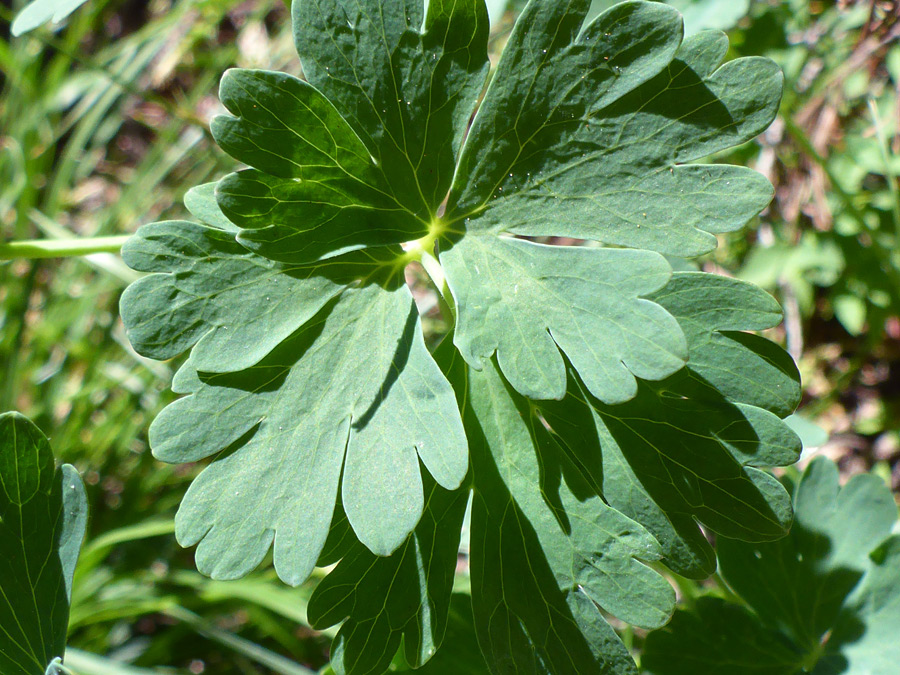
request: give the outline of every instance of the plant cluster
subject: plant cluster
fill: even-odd
[[[787,351],[756,333],[779,325],[782,309],[767,292],[745,280],[699,271],[721,236],[738,231],[772,201],[772,185],[756,170],[712,161],[766,131],[779,109],[783,77],[774,61],[756,56],[724,60],[730,44],[697,3],[684,3],[690,35],[679,12],[663,3],[529,0],[492,70],[489,61],[490,18],[484,0],[294,0],[292,22],[303,78],[274,70],[232,69],[221,80],[220,99],[227,113],[212,120],[211,137],[241,170],[189,190],[183,200],[191,218],[145,224],[121,248],[126,270],[104,258],[103,266],[130,283],[119,304],[127,338],[139,356],[178,365],[170,389],[180,397],[156,415],[148,434],[153,455],[192,479],[173,523],[155,520],[91,542],[79,566],[81,579],[98,579],[111,546],[173,532],[209,581],[185,571],[166,581],[211,599],[244,597],[280,617],[301,621],[333,638],[328,669],[337,673],[636,673],[633,639],[648,632],[640,666],[651,672],[890,673],[892,627],[900,623],[894,502],[876,477],[859,477],[839,491],[834,464],[814,461],[797,485],[766,470],[796,462],[802,444],[786,420],[800,402],[800,375]],[[29,675],[60,670],[73,586],[72,624],[128,615],[148,580],[101,600],[94,615],[78,615],[78,594],[99,597],[98,586],[72,577],[86,518],[81,484],[71,468],[55,470],[46,439],[22,416],[5,415],[0,430],[2,485],[40,484],[31,501],[9,491],[0,518],[12,547],[22,548],[1,588],[35,587],[35,606],[9,603],[6,667]],[[217,628],[162,592],[147,599],[146,609],[180,621],[277,673],[309,673],[306,668]],[[409,278],[430,284],[441,322],[423,321]],[[33,519],[38,536],[9,526],[26,506],[47,514]],[[718,570],[718,590],[695,600],[687,591]],[[33,575],[33,554],[52,563],[52,575]],[[737,2],[730,25],[749,9]],[[29,455],[38,465],[5,460]],[[679,611],[671,580],[683,591]]]

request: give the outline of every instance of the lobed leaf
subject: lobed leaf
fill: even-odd
[[[308,577],[325,543],[340,479],[345,511],[359,539],[374,552],[385,556],[400,546],[418,522],[423,506],[420,459],[439,483],[449,489],[457,487],[467,471],[465,440],[450,388],[425,347],[411,295],[404,284],[388,289],[372,283],[348,290],[254,366],[234,373],[206,373],[196,368],[192,356],[176,376],[172,389],[188,395],[166,408],[151,425],[150,438],[156,457],[171,462],[193,461],[227,450],[192,483],[176,519],[176,535],[183,545],[197,544],[197,568],[215,578],[234,578],[246,574],[259,563],[274,540],[276,569],[283,580],[297,585]]]
[[[738,167],[684,163],[752,138],[772,122],[781,92],[781,73],[766,59],[739,59],[720,67],[728,42],[720,33],[704,33],[684,41],[679,13],[659,3],[619,3],[582,29],[589,2],[574,0],[564,3],[530,2],[518,20],[464,147],[447,208],[448,234],[440,258],[460,311],[456,343],[473,368],[496,351],[503,371],[520,393],[539,399],[562,398],[565,384],[563,363],[550,337],[569,358],[592,394],[608,404],[627,401],[637,393],[635,377],[656,381],[675,373],[685,362],[684,345],[675,322],[647,300],[628,308],[620,294],[631,300],[635,278],[644,273],[631,252],[608,250],[589,265],[570,251],[548,255],[538,264],[539,252],[516,251],[530,266],[509,264],[508,245],[500,235],[567,236],[645,250],[642,260],[663,275],[666,263],[649,251],[684,257],[695,256],[715,248],[715,234],[737,229],[770,202],[772,188],[759,173]],[[575,320],[531,322],[531,312],[514,312],[528,331],[514,331],[508,316],[528,300],[541,311],[554,304],[539,294],[526,292],[526,301],[510,302],[513,289],[545,283],[546,268],[573,270],[573,277],[595,274],[606,260],[610,270],[590,293],[591,305],[579,305],[586,285],[556,280],[557,297],[576,296],[575,307],[609,326],[611,316],[631,319],[621,332],[635,332],[649,318],[654,345],[610,339],[612,329],[574,341],[559,334],[564,330],[581,332]],[[663,284],[648,281],[637,292],[647,295]],[[582,343],[593,339],[593,350]]]
[[[844,487],[839,487],[837,466],[824,459],[816,459],[809,465],[796,489],[794,501],[795,518],[790,537],[764,546],[752,547],[730,541],[723,542],[719,549],[722,571],[731,586],[767,621],[785,631],[797,645],[806,650],[815,650],[826,631],[831,630],[846,598],[872,566],[869,554],[888,537],[897,518],[897,507],[888,489],[876,475],[855,475]]]
[[[671,283],[652,297],[676,317],[688,340],[689,367],[653,387],[643,384],[634,400],[613,407],[596,400],[572,379],[565,400],[540,404],[541,412],[559,439],[578,459],[608,504],[649,528],[662,547],[667,566],[683,576],[702,578],[715,570],[715,555],[695,520],[721,535],[755,541],[779,538],[787,532],[791,522],[790,498],[776,480],[756,467],[784,465],[796,461],[800,451],[799,439],[770,408],[783,413],[783,400],[796,401],[799,395],[799,376],[794,365],[773,344],[756,342],[751,334],[732,332],[737,328],[756,329],[778,321],[772,298],[753,285],[700,273],[674,273]],[[734,370],[723,392],[704,379],[704,375],[719,383],[726,379],[717,371],[726,362]],[[729,362],[718,361],[723,349],[734,355]],[[736,311],[742,302],[747,313]]]
[[[636,522],[602,503],[566,452],[560,451],[528,403],[505,383],[494,365],[486,365],[481,372],[471,370],[459,360],[446,364],[459,396],[467,402],[464,417],[471,448],[474,496],[471,529],[472,600],[479,643],[492,672],[534,672],[623,673],[636,672],[631,657],[602,616],[598,607],[628,622],[649,627],[663,625],[674,607],[674,595],[666,580],[641,562],[658,560],[662,554],[654,538]]]
[[[836,465],[821,456],[811,462],[794,488],[795,520],[790,535],[778,541],[754,544],[721,538],[717,546],[724,579],[745,601],[748,608],[713,598],[702,599],[695,609],[678,611],[669,626],[648,636],[642,664],[655,675],[729,672],[780,675],[808,672],[818,675],[886,675],[895,671],[900,652],[895,639],[900,623],[900,538],[894,533],[898,509],[889,489],[874,475],[856,475],[841,488]]]
[[[335,669],[348,673],[382,672],[390,663],[423,666],[440,643],[447,621],[462,507],[471,489],[473,619],[491,672],[635,672],[633,661],[600,610],[645,628],[662,625],[672,612],[673,590],[647,563],[663,559],[675,572],[698,577],[714,570],[714,555],[698,523],[721,535],[763,542],[784,535],[792,518],[787,492],[760,467],[794,462],[800,444],[780,418],[791,412],[799,396],[797,369],[780,349],[748,332],[776,324],[781,314],[772,298],[743,282],[672,271],[664,256],[692,257],[713,249],[717,234],[739,228],[768,203],[772,189],[760,175],[743,168],[692,163],[704,156],[750,139],[766,127],[777,110],[782,78],[773,63],[759,58],[721,64],[728,42],[720,33],[703,33],[683,41],[679,13],[659,3],[625,1],[583,26],[590,0],[531,0],[522,13],[473,120],[487,74],[488,17],[482,0],[294,0],[294,34],[306,81],[270,71],[229,70],[219,91],[228,113],[213,122],[218,143],[247,168],[187,194],[186,203],[198,221],[145,225],[124,250],[127,263],[148,274],[122,296],[122,316],[136,350],[159,359],[192,351],[172,384],[184,397],[164,410],[150,428],[155,456],[174,463],[213,458],[189,489],[176,519],[179,542],[197,547],[198,568],[221,579],[245,575],[274,547],[274,568],[288,583],[301,583],[315,564],[338,564],[314,594],[310,612],[319,627],[343,621],[333,652]],[[456,329],[439,356],[452,385],[426,348],[402,268],[418,258],[445,277],[455,308]],[[582,246],[553,246],[525,239],[549,235],[591,240]]]
[[[331,665],[339,673],[382,673],[387,669],[401,644],[406,662],[417,668],[430,660],[442,642],[447,623],[459,547],[460,531],[468,497],[466,490],[447,492],[428,480],[423,516],[411,537],[389,557],[379,558],[358,543],[351,543],[338,565],[317,587],[310,601],[308,615],[313,626],[324,628],[345,620],[332,645]]]

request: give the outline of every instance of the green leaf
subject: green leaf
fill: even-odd
[[[88,0],[33,0],[18,13],[14,19],[10,29],[13,36],[18,36],[31,31],[49,21],[55,24],[59,23],[86,2]]]
[[[445,488],[457,488],[466,471],[465,440],[451,390],[424,345],[412,298],[405,285],[381,286],[373,283],[346,290],[307,324],[288,337],[256,365],[234,373],[209,373],[196,368],[195,359],[200,343],[175,378],[173,389],[190,395],[167,407],[152,424],[149,437],[156,456],[167,462],[193,461],[227,450],[192,483],[176,518],[176,535],[183,545],[199,544],[196,557],[199,569],[217,579],[243,576],[258,564],[274,540],[276,570],[287,583],[299,584],[309,575],[325,543],[340,479],[344,508],[358,537],[374,552],[385,556],[397,548],[417,523],[424,505],[419,460]]]
[[[756,616],[742,606],[713,597],[701,597],[692,611],[678,611],[666,627],[652,633],[648,636],[641,663],[646,672],[655,675],[696,675],[702,673],[727,673],[737,675],[786,675],[802,672],[802,655],[779,632],[762,624]]]
[[[820,456],[811,462],[794,488],[795,519],[790,535],[778,541],[754,544],[721,538],[718,542],[719,561],[724,578],[753,611],[720,600],[704,599],[695,609],[677,612],[670,626],[649,635],[642,663],[656,675],[675,675],[679,673],[764,672],[776,675],[809,672],[819,675],[886,675],[895,671],[900,654],[896,640],[900,616],[900,537],[893,534],[899,512],[890,490],[876,475],[855,475],[841,488],[836,465]],[[689,659],[680,657],[694,646],[703,656]]]
[[[358,543],[352,544],[336,568],[317,587],[310,601],[308,615],[313,627],[324,628],[346,619],[336,637],[332,648],[331,663],[337,673],[381,673],[387,670],[401,642],[406,662],[417,668],[428,661],[440,646],[446,628],[459,546],[460,531],[469,491],[447,492],[430,481],[426,487],[426,508],[413,535],[389,557],[379,558]]]
[[[52,672],[52,661],[64,655],[73,575],[87,521],[87,503],[82,482],[76,470],[68,464],[56,469],[49,441],[31,421],[18,413],[10,412],[0,415],[0,548],[4,551],[0,564],[0,668],[4,675],[44,675],[45,670]]]
[[[331,101],[362,138],[385,175],[398,202],[414,214],[429,221],[447,195],[473,108],[480,95],[488,72],[487,43],[489,20],[483,0],[395,0],[391,2],[372,0],[350,3],[345,0],[298,0],[292,4],[295,42],[307,80]]]
[[[211,126],[216,140],[230,155],[254,168],[227,177],[219,187],[219,200],[225,214],[243,229],[240,239],[250,249],[272,258],[293,261],[321,259],[352,248],[399,243],[427,235],[438,206],[446,196],[454,170],[455,158],[488,70],[487,53],[488,17],[482,0],[434,0],[423,20],[423,4],[417,0],[386,3],[368,1],[351,8],[338,0],[312,0],[294,3],[294,36],[308,83],[281,73],[258,71],[229,71],[223,79],[219,95],[233,117],[218,117]]]
[[[598,607],[624,620],[647,627],[663,625],[674,607],[674,594],[665,579],[639,561],[655,561],[662,555],[657,543],[642,526],[602,503],[569,456],[555,444],[534,410],[502,380],[496,367],[488,363],[481,372],[471,370],[456,358],[452,380],[467,404],[464,417],[471,448],[474,496],[471,527],[472,598],[478,639],[492,672],[506,672],[515,666],[517,672],[554,673],[636,672],[631,657],[602,616]]]
[[[460,313],[455,343],[474,368],[496,351],[502,371],[520,393],[538,399],[562,398],[565,389],[564,351],[593,395],[610,405],[631,399],[637,391],[636,379],[660,380],[682,368],[687,356],[678,326],[660,307],[639,299],[664,285],[670,267],[657,252],[690,258],[715,248],[715,234],[738,229],[771,200],[771,185],[755,171],[729,166],[684,163],[751,138],[767,126],[776,113],[781,87],[781,72],[766,59],[739,59],[717,69],[728,45],[722,34],[705,33],[682,43],[679,13],[661,4],[633,2],[618,5],[581,30],[587,3],[531,3],[526,7],[511,36],[463,150],[447,210],[448,236],[440,257]],[[507,234],[585,238],[646,251],[535,248],[503,238]]]
[[[636,377],[659,380],[682,367],[688,354],[678,323],[658,305],[640,298],[664,286],[671,273],[663,257],[649,252],[595,248],[545,246],[515,239],[469,235],[441,257],[460,312],[455,341],[465,359],[476,365],[496,351],[500,368],[518,392],[535,399],[563,398],[566,386],[566,368],[560,349],[565,352],[590,391],[608,403],[620,403],[633,398],[637,390]]]
[[[794,524],[789,538],[756,547],[732,541],[722,541],[719,550],[722,572],[729,584],[767,621],[781,628],[802,648],[812,650],[818,645],[823,634],[831,629],[845,599],[871,565],[869,553],[888,536],[897,517],[897,508],[890,492],[876,475],[856,475],[843,488],[839,487],[837,467],[825,458],[815,458],[803,474],[794,499]]]
[[[896,670],[900,657],[900,647],[896,638],[900,625],[900,536],[894,535],[870,554],[873,563],[859,587],[848,600],[836,622],[825,654],[814,670],[814,675],[835,675],[839,673],[878,675],[888,675]]]
[[[478,644],[472,609],[471,596],[463,593],[454,593],[451,598],[447,627],[444,639],[445,643],[453,646],[439,651],[436,656],[414,672],[420,675],[458,675],[462,673],[469,675],[488,675],[488,671]],[[396,672],[413,673],[411,668],[399,668]]]
[[[557,437],[580,462],[608,504],[644,525],[661,544],[668,567],[685,576],[701,578],[715,571],[714,553],[696,520],[721,535],[757,541],[783,537],[791,523],[790,501],[784,489],[759,467],[788,464],[796,461],[801,449],[798,437],[773,411],[783,414],[799,400],[799,373],[781,348],[737,329],[757,329],[776,324],[780,315],[772,298],[753,285],[702,273],[682,272],[652,298],[676,317],[688,340],[690,366],[655,386],[642,385],[633,401],[617,406],[603,405],[572,380],[566,400],[539,404],[541,412]]]
[[[721,535],[761,541],[783,536],[791,520],[788,493],[759,467],[794,462],[800,443],[782,421],[799,399],[799,378],[789,356],[748,332],[776,325],[781,315],[772,298],[745,283],[673,271],[667,257],[685,259],[713,250],[718,234],[738,229],[768,203],[772,190],[763,177],[745,168],[694,163],[702,157],[749,140],[768,125],[778,108],[782,77],[772,62],[752,57],[721,65],[728,43],[720,33],[704,33],[683,41],[680,15],[664,4],[635,1],[618,5],[584,26],[589,0],[528,2],[486,90],[488,19],[483,0],[294,0],[294,35],[306,81],[275,72],[235,70],[224,75],[220,93],[228,114],[213,121],[213,134],[226,152],[249,168],[187,194],[185,203],[201,223],[173,222],[145,225],[123,251],[128,265],[148,273],[122,297],[122,317],[137,352],[167,359],[191,350],[172,387],[185,396],[160,413],[149,432],[154,455],[171,463],[212,459],[191,486],[176,517],[177,538],[197,548],[198,569],[221,579],[245,575],[274,547],[274,567],[283,580],[299,584],[316,564],[338,564],[316,592],[309,611],[319,627],[344,621],[334,648],[335,669],[349,673],[377,672],[396,664],[424,665],[444,635],[459,529],[456,510],[472,490],[472,616],[491,672],[634,672],[633,660],[602,613],[649,629],[663,624],[672,611],[673,590],[647,563],[663,560],[679,573],[700,577],[714,569],[713,553],[697,522]],[[427,349],[403,269],[415,260],[424,263],[452,313],[453,335],[440,349],[452,386]],[[551,246],[536,237],[575,237],[581,246]]]
[[[748,13],[750,6],[750,0],[657,0],[665,2],[679,11],[683,16],[686,35],[692,35],[697,32],[705,30],[728,30],[732,28]],[[593,0],[589,16],[594,16],[616,4],[616,0]]]

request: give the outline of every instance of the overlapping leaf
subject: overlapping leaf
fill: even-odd
[[[441,644],[447,624],[462,522],[467,500],[467,491],[447,492],[429,481],[426,487],[426,505],[423,516],[414,533],[401,548],[388,557],[380,559],[358,543],[351,543],[337,567],[317,587],[310,601],[308,615],[313,626],[324,628],[346,619],[336,637],[332,649],[332,665],[338,673],[383,673],[388,667],[402,642],[405,661],[417,668],[429,660]]]
[[[230,71],[222,81],[221,98],[230,114],[214,121],[213,132],[223,149],[250,168],[188,194],[187,205],[202,223],[172,222],[145,226],[124,251],[129,264],[150,274],[123,295],[122,314],[137,351],[161,359],[192,350],[172,387],[186,396],[165,410],[150,429],[155,454],[168,461],[212,460],[191,487],[176,518],[179,541],[196,545],[199,569],[224,579],[249,572],[274,544],[274,564],[281,578],[298,584],[322,558],[327,538],[348,525],[344,557],[315,595],[311,611],[318,626],[346,619],[335,646],[335,667],[346,673],[380,672],[402,643],[408,662],[421,666],[440,642],[446,622],[461,503],[468,452],[471,456],[473,604],[482,647],[492,672],[634,672],[631,658],[597,608],[643,627],[660,626],[672,612],[672,589],[643,562],[663,559],[678,572],[697,576],[710,571],[714,557],[696,521],[726,536],[765,541],[783,534],[790,519],[789,501],[780,485],[756,467],[793,461],[797,440],[779,420],[797,404],[797,374],[783,352],[746,332],[775,324],[781,315],[771,298],[743,283],[673,273],[663,255],[693,256],[713,249],[716,234],[737,229],[767,203],[772,190],[759,174],[737,167],[689,163],[750,138],[772,121],[780,93],[780,75],[769,61],[745,58],[720,67],[728,43],[721,34],[705,33],[683,41],[679,14],[661,3],[623,2],[583,27],[590,0],[531,0],[514,30],[474,121],[471,117],[487,76],[487,14],[482,0],[294,0],[294,31],[306,81],[266,71]],[[453,388],[428,353],[402,270],[422,252],[437,255],[455,304],[454,346],[445,341]],[[593,240],[587,247],[549,246],[520,237],[565,236]]]
[[[50,664],[63,656],[65,648],[72,580],[86,525],[87,503],[82,482],[76,470],[68,464],[56,469],[48,440],[32,422],[18,413],[3,413],[0,417],[0,550],[4,551],[0,559],[0,671],[7,675],[43,675],[57,670]]]
[[[466,402],[465,421],[471,448],[474,496],[471,529],[472,600],[479,643],[492,672],[574,673],[636,672],[631,657],[602,616],[598,607],[628,622],[651,628],[665,623],[674,607],[674,595],[666,580],[640,562],[658,560],[662,554],[654,538],[637,523],[602,502],[569,456],[557,446],[528,402],[506,384],[493,364],[487,364],[481,372],[473,371],[456,358],[451,378],[460,398]]]
[[[775,539],[786,533],[792,519],[789,498],[777,481],[756,467],[783,465],[795,461],[801,449],[798,438],[772,410],[786,415],[799,398],[799,377],[791,361],[778,347],[735,329],[761,329],[779,322],[780,311],[773,298],[750,284],[702,273],[676,273],[668,286],[652,297],[676,317],[688,339],[690,358],[689,367],[653,387],[643,384],[634,400],[619,406],[605,406],[573,382],[566,400],[541,404],[542,412],[562,443],[575,453],[609,504],[648,528],[662,545],[667,565],[682,575],[700,578],[715,570],[714,555],[696,520],[722,535],[749,540]],[[722,391],[712,386],[723,382]]]
[[[212,131],[223,148],[252,168],[226,178],[216,188],[217,206],[208,187],[188,194],[188,206],[207,226],[179,221],[146,226],[124,251],[128,264],[152,274],[130,287],[122,299],[122,313],[132,342],[143,355],[168,359],[192,347],[191,358],[175,380],[176,391],[190,394],[163,413],[152,426],[151,442],[157,455],[169,461],[191,461],[226,451],[195,481],[178,515],[178,538],[185,543],[198,543],[199,568],[216,576],[233,577],[254,567],[274,540],[276,569],[293,584],[307,576],[324,544],[340,479],[344,509],[357,535],[374,553],[387,554],[399,546],[417,523],[424,504],[419,459],[444,488],[456,488],[465,473],[467,460],[461,421],[449,386],[426,351],[410,293],[402,284],[403,253],[389,245],[425,235],[452,178],[455,157],[487,71],[487,15],[481,2],[432,2],[423,20],[423,5],[370,2],[347,15],[341,2],[309,2],[296,11],[315,13],[297,24],[299,45],[309,83],[279,73],[231,70],[222,81],[221,98],[232,115],[215,119]],[[303,50],[324,39],[339,51],[317,76],[316,59],[328,58],[327,46],[319,43],[314,58]],[[350,31],[348,41],[335,34],[336,26]],[[398,69],[408,69],[402,81],[393,79]]]
[[[519,392],[534,398],[563,398],[565,386],[564,365],[556,346],[566,354],[592,394],[610,405],[631,399],[637,391],[635,377],[658,381],[678,370],[687,358],[679,328],[660,307],[636,298],[664,285],[668,266],[656,252],[690,257],[715,248],[715,234],[738,228],[768,203],[772,189],[762,176],[746,168],[685,163],[753,137],[768,125],[776,112],[782,80],[777,68],[765,59],[741,59],[719,67],[728,43],[722,34],[705,33],[682,42],[679,13],[658,3],[622,3],[581,30],[588,2],[532,2],[526,7],[511,36],[463,151],[447,210],[448,227],[465,231],[463,237],[453,236],[440,257],[460,312],[455,342],[473,367],[496,352],[502,370]],[[510,244],[502,234],[569,236],[644,250],[608,249],[601,253]]]
[[[836,465],[824,458],[817,458],[807,467],[794,493],[795,522],[789,536],[776,542],[756,544],[722,539],[718,550],[723,576],[753,611],[721,600],[707,599],[693,611],[679,611],[669,626],[649,636],[643,662],[650,672],[662,675],[683,673],[762,672],[777,675],[810,672],[819,675],[885,675],[895,672],[900,654],[896,637],[900,624],[900,537],[891,534],[897,519],[897,507],[889,489],[874,475],[857,475],[840,488]],[[694,648],[699,656],[685,658]]]
[[[192,272],[150,275],[130,288],[122,302],[133,329],[157,324],[158,312],[199,335],[208,330],[176,377],[172,388],[188,395],[165,409],[151,425],[151,444],[157,457],[167,461],[194,461],[226,450],[192,484],[176,519],[178,540],[187,545],[198,543],[197,567],[219,579],[245,574],[258,564],[274,540],[276,569],[283,580],[299,584],[313,568],[327,535],[343,470],[343,505],[359,538],[374,551],[385,555],[398,547],[417,523],[423,504],[419,459],[446,488],[456,488],[466,472],[465,440],[450,388],[426,349],[412,299],[406,285],[359,280],[351,287],[319,275],[333,271],[335,278],[352,278],[357,270],[378,269],[367,255],[335,260],[323,268],[292,268],[235,251],[236,243],[219,230],[188,223],[163,223],[145,228],[124,251],[131,266],[153,270],[156,259],[177,260]],[[241,371],[213,373],[197,364],[225,351],[232,330],[242,336],[235,304],[246,307],[250,321],[259,321],[259,343],[284,336],[261,360]],[[220,311],[238,325],[221,325],[224,335],[217,345]],[[265,303],[295,304],[264,314]],[[304,312],[315,315],[300,327]]]

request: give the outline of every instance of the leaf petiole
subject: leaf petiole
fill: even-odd
[[[96,253],[106,252],[117,253],[130,235],[63,239],[47,239],[16,241],[0,244],[0,260],[23,259],[34,259],[81,256]]]

